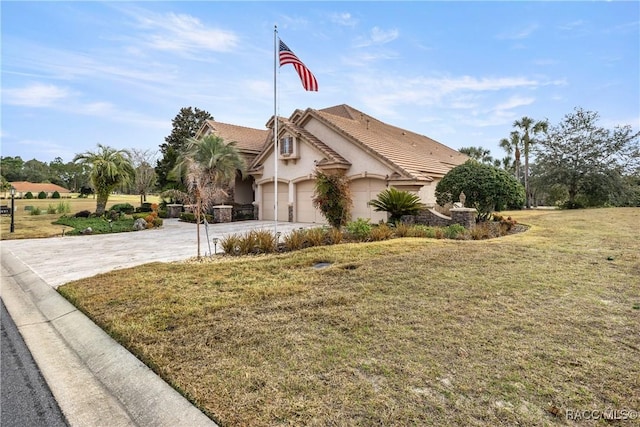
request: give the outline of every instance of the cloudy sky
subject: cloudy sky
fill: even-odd
[[[305,92],[291,65],[278,69],[279,115],[289,116],[294,110],[348,104],[383,121],[428,136],[456,149],[473,145],[490,149],[495,158],[505,156],[497,142],[510,134],[513,121],[524,115],[557,123],[577,106],[600,113],[602,126],[628,125],[640,130],[640,3],[632,2],[188,2],[59,2],[1,1],[2,155],[50,161],[59,156],[69,162],[76,153],[93,150],[98,142],[118,148],[157,149],[171,130],[171,121],[182,107],[194,106],[210,112],[218,121],[262,129],[274,111],[274,24],[279,36],[317,76],[319,92]]]

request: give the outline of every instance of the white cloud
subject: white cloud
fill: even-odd
[[[358,20],[353,17],[350,13],[346,12],[340,13],[334,13],[330,15],[330,20],[334,23],[339,25],[352,27],[358,24]]]
[[[573,31],[579,28],[583,28],[585,25],[587,23],[583,20],[577,20],[569,22],[560,25],[559,24],[558,29],[565,31]]]
[[[149,13],[138,17],[138,23],[141,29],[151,33],[142,36],[146,45],[151,48],[161,50],[166,50],[181,54],[193,54],[203,51],[227,52],[235,48],[238,43],[238,37],[234,32],[216,28],[210,28],[206,26],[197,18],[190,15],[170,13],[163,15]]]
[[[535,98],[531,97],[525,97],[513,96],[505,101],[497,105],[495,108],[496,111],[501,111],[508,110],[522,106],[530,105],[535,102]]]
[[[34,83],[28,86],[20,88],[4,89],[3,92],[4,104],[31,107],[48,107],[70,96],[70,91],[66,88],[64,88],[50,84],[38,83]]]
[[[355,47],[365,47],[373,45],[379,45],[388,43],[398,38],[399,36],[399,31],[396,29],[384,30],[376,26],[372,28],[368,36],[358,38],[355,43]]]
[[[527,38],[532,34],[539,28],[539,24],[530,24],[527,26],[522,28],[518,28],[506,31],[502,33],[497,35],[496,38],[506,40],[519,40]]]

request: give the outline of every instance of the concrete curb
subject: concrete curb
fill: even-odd
[[[148,368],[60,295],[7,248],[2,247],[1,297],[24,339],[67,420],[71,426],[217,426],[212,421]]]

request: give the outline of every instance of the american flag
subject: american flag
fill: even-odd
[[[281,39],[279,42],[279,58],[280,66],[288,64],[292,64],[300,77],[303,87],[308,91],[318,91],[318,84],[316,78],[311,72],[289,48]]]

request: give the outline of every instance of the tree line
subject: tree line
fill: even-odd
[[[599,125],[600,115],[596,112],[576,108],[554,126],[546,120],[535,120],[526,116],[514,122],[509,137],[501,139],[500,144],[507,154],[501,159],[494,159],[489,150],[479,147],[466,147],[459,150],[476,161],[508,172],[523,186],[525,197],[523,206],[528,208],[534,205],[558,205],[569,208],[601,206],[640,206],[640,132],[636,132],[628,125],[608,129]]]

